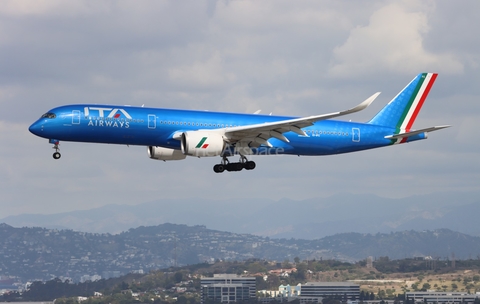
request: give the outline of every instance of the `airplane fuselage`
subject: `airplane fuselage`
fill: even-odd
[[[275,155],[279,154],[300,155],[328,155],[352,152],[409,142],[427,138],[427,132],[439,130],[449,126],[438,126],[417,130],[411,128],[437,76],[435,73],[420,73],[376,115],[367,123],[339,121],[331,119],[360,111],[368,107],[380,93],[376,93],[351,109],[325,114],[302,117],[296,117],[218,112],[90,104],[68,105],[52,109],[31,125],[29,129],[33,134],[48,139],[54,146],[55,152],[53,158],[60,159],[59,142],[66,141],[148,146],[147,151],[150,158],[164,161],[184,159],[188,156],[203,157],[221,156],[223,160],[213,168],[216,173],[227,171],[253,170],[256,165],[246,157],[250,155]],[[240,154],[239,162],[231,163],[227,157]]]
[[[57,107],[47,112],[55,114],[55,118],[42,117],[34,123],[30,129],[35,134],[45,138],[66,141],[148,146],[158,146],[173,149],[180,149],[180,141],[173,138],[176,133],[181,133],[186,131],[209,130],[264,123],[297,118],[294,117],[186,110],[104,105],[80,104]],[[392,128],[364,123],[340,121],[336,120],[326,120],[315,122],[312,126],[303,128],[307,136],[289,132],[283,134],[290,142],[285,142],[274,138],[268,139],[273,147],[259,147],[253,150],[257,154],[327,155],[351,152],[391,145],[393,141],[384,137],[394,132]],[[423,134],[408,138],[411,141],[426,138]]]

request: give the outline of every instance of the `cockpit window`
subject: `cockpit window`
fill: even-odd
[[[50,113],[46,113],[41,116],[41,118],[47,118],[51,119],[56,118],[56,114],[52,113],[48,112]]]

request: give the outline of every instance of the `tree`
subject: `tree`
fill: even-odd
[[[267,283],[263,278],[262,276],[256,276],[256,284],[257,290],[264,290],[268,289],[268,287]]]
[[[359,299],[362,303],[365,299],[365,293],[363,290],[360,292]]]
[[[297,267],[297,270],[295,274],[295,277],[296,279],[301,281],[306,279],[307,268],[307,264],[303,263],[298,263],[296,269]]]
[[[384,290],[382,289],[383,290],[379,290],[377,295],[379,295],[377,296],[381,299],[384,299],[386,296],[386,294]]]
[[[278,288],[278,286],[281,285],[281,282],[279,277],[275,275],[269,275],[267,279],[267,283],[268,289],[275,288],[279,289]]]
[[[187,304],[188,302],[187,298],[184,296],[182,295],[177,298],[177,302],[175,303],[182,304]]]
[[[180,283],[183,279],[183,274],[180,272],[176,272],[174,275],[174,280],[176,283]]]
[[[251,273],[255,273],[266,272],[267,268],[263,265],[264,264],[257,261],[249,264],[248,263],[247,271]]]
[[[432,286],[428,283],[424,283],[421,290],[424,291],[426,291],[430,289],[431,287]]]
[[[470,293],[470,290],[475,288],[475,285],[471,283],[470,283],[466,285],[467,292]]]

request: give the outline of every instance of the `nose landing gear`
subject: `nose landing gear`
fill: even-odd
[[[55,152],[53,154],[53,158],[55,159],[59,159],[61,156],[60,152],[57,152],[60,150],[59,145],[59,141],[57,140],[50,140],[50,143],[54,144],[53,149],[55,149]]]

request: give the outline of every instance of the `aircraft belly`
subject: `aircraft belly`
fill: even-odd
[[[358,135],[353,133],[352,131],[349,132],[345,129],[335,129],[335,131],[327,131],[318,135],[304,137],[306,136],[298,136],[290,139],[290,143],[294,148],[284,154],[308,155],[310,156],[321,155],[327,155],[347,153],[385,146],[391,144],[391,141],[383,138],[386,131],[383,129],[374,129],[370,130],[364,127],[361,129],[359,125],[358,130]]]

